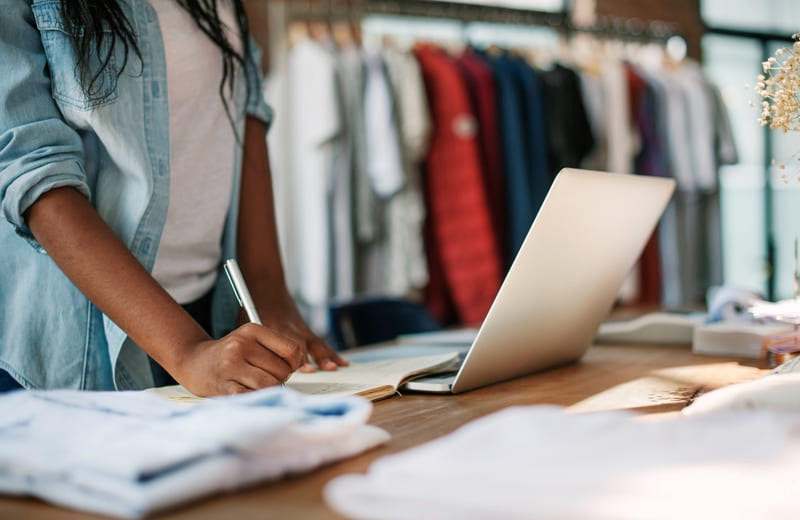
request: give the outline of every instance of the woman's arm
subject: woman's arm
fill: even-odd
[[[193,393],[203,396],[235,393],[277,384],[285,380],[299,366],[302,353],[298,344],[279,333],[256,325],[245,325],[219,340],[212,340],[204,331],[169,295],[150,275],[95,211],[86,198],[72,187],[53,189],[42,196],[24,213],[30,230],[58,266],[87,297],[179,382]]]
[[[237,241],[237,256],[263,323],[299,341],[304,354],[308,353],[319,368],[333,370],[348,363],[337,354],[320,338],[311,331],[301,316],[287,288],[281,261],[266,140],[266,125],[256,118],[248,117],[245,129],[243,163]],[[307,362],[302,369],[307,372],[314,369]]]

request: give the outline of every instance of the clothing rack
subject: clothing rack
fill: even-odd
[[[579,25],[574,23],[567,8],[559,11],[544,11],[483,4],[468,4],[456,2],[423,0],[308,0],[287,2],[290,18],[335,19],[359,19],[367,15],[399,16],[455,20],[465,24],[479,22],[499,24],[532,25],[551,28],[566,35],[577,33],[589,33],[601,37],[650,42],[664,42],[675,36],[683,36],[679,24],[656,20],[648,21],[636,18],[623,18],[608,16],[599,17],[592,25]]]

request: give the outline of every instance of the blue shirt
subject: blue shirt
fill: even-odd
[[[517,65],[507,53],[493,55],[483,52],[478,52],[478,56],[483,58],[492,70],[495,79],[504,172],[506,187],[507,220],[509,229],[508,258],[514,259],[534,219],[537,210],[533,196],[532,181],[529,171],[525,125],[526,113],[516,75]]]
[[[27,388],[136,389],[153,385],[147,355],[79,292],[32,237],[23,214],[47,190],[68,185],[86,196],[103,219],[149,272],[152,268],[167,213],[169,189],[169,128],[165,57],[159,24],[154,10],[145,0],[124,0],[119,3],[137,33],[142,61],[131,52],[126,68],[115,82],[115,77],[124,57],[119,44],[97,92],[85,95],[77,78],[75,54],[63,23],[60,0],[5,0],[0,15],[0,131],[0,274],[0,366]],[[237,82],[235,117],[239,137],[244,135],[244,113],[271,122],[271,112],[261,96],[261,79],[255,71]],[[220,275],[211,310],[215,336],[234,328],[237,305]],[[223,240],[223,256],[235,257],[241,150],[236,151],[234,187]],[[245,108],[245,78],[252,94]],[[89,67],[99,67],[99,59],[94,55]],[[258,63],[259,51],[253,46],[254,61]]]

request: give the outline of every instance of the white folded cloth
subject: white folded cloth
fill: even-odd
[[[753,380],[726,386],[708,392],[695,399],[693,403],[682,410],[683,415],[695,415],[742,410],[770,410],[778,412],[800,412],[800,373],[796,372],[770,374]]]
[[[352,474],[336,477],[325,486],[324,497],[329,506],[351,519],[463,519],[656,520],[725,518],[738,520],[798,518],[800,483],[800,415],[769,412],[733,412],[655,421],[619,411],[568,415],[556,406],[513,407],[469,423],[453,433],[417,447],[376,460],[365,474]]]
[[[0,394],[0,493],[33,495],[56,504],[95,513],[126,517],[139,517],[207,495],[310,470],[321,465],[365,451],[389,440],[389,434],[366,423],[372,408],[370,401],[353,396],[335,397],[303,395],[287,389],[273,388],[224,398],[209,399],[195,405],[178,404],[143,392],[22,391]]]

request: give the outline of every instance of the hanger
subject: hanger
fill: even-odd
[[[332,20],[331,27],[331,33],[334,40],[338,47],[343,48],[354,46],[361,46],[361,32],[360,23],[355,14],[352,4],[352,0],[347,0],[347,11],[343,16],[339,16]]]
[[[292,20],[287,28],[287,38],[289,47],[292,47],[302,40],[309,38],[309,31],[308,26],[305,20]]]
[[[330,38],[331,32],[327,20],[323,19],[313,19],[309,21],[309,34],[311,38],[319,42],[327,42]]]
[[[602,46],[596,35],[589,32],[578,32],[572,35],[569,44],[571,57],[574,64],[578,66],[581,70],[594,76],[601,76],[603,67],[602,60]]]
[[[294,16],[288,25],[287,30],[287,39],[288,47],[290,48],[297,44],[297,43],[310,37],[310,31],[309,24],[311,7],[310,0],[305,5],[304,13]]]
[[[486,49],[486,52],[488,55],[496,57],[502,55],[505,51],[497,44],[492,43],[494,44],[490,44]]]
[[[329,41],[331,36],[331,22],[332,10],[330,0],[328,0],[326,8],[324,12],[318,13],[313,12],[313,8],[310,9],[311,15],[308,19],[308,28],[310,37],[316,41],[324,43]],[[311,8],[311,0],[309,0],[309,5]]]

